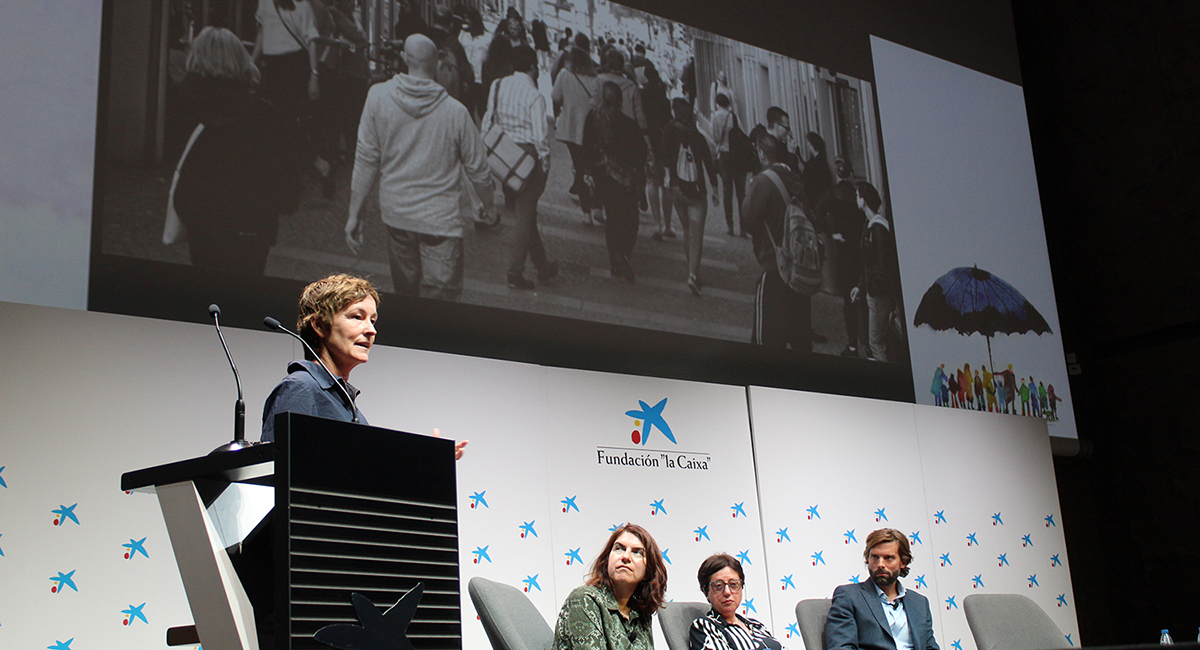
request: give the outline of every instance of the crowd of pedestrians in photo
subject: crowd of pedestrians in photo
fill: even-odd
[[[739,122],[737,99],[723,70],[711,84],[707,117],[698,112],[694,60],[669,82],[647,56],[645,44],[562,31],[554,49],[546,23],[526,20],[512,7],[490,34],[476,8],[439,9],[430,25],[409,1],[399,2],[391,46],[379,49],[388,60],[372,86],[366,37],[354,0],[259,0],[255,43],[250,53],[229,30],[208,26],[191,42],[183,88],[198,125],[178,162],[163,240],[170,244],[186,231],[193,264],[262,274],[282,216],[297,210],[303,177],[316,175],[327,198],[336,192],[336,166],[354,152],[344,236],[356,256],[364,248],[364,208],[375,190],[387,236],[388,261],[396,293],[455,301],[463,294],[465,225],[487,232],[504,222],[508,236],[507,287],[524,292],[555,281],[561,268],[538,231],[538,206],[551,169],[551,137],[563,142],[570,156],[570,194],[577,198],[584,225],[603,228],[612,277],[634,285],[637,275],[634,257],[643,211],[653,220],[652,240],[681,239],[685,262],[677,277],[697,299],[704,297],[704,237],[708,211],[721,206],[728,236],[748,238],[762,271],[756,287],[752,342],[808,352],[814,339],[811,299],[819,287],[805,279],[831,262],[836,292],[841,297],[848,344],[842,355],[894,361],[900,293],[892,225],[877,187],[856,178],[849,159],[827,160],[825,139],[813,131],[794,138],[788,113],[773,105],[751,129]],[[498,182],[483,136],[500,132],[535,163],[521,183]],[[504,201],[493,200],[498,184]]]

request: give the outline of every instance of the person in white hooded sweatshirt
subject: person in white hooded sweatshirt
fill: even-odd
[[[389,259],[395,294],[456,300],[461,296],[464,270],[463,247],[464,224],[458,204],[464,175],[474,186],[489,216],[495,217],[492,181],[486,159],[486,148],[468,110],[436,82],[437,48],[429,38],[416,34],[406,39],[403,56],[409,70],[370,88],[360,123],[345,234],[348,246],[357,256],[363,245],[362,207],[373,185],[378,181],[381,218],[387,227]]]

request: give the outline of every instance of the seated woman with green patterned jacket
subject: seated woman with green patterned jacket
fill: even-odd
[[[648,650],[652,648],[651,620],[653,615],[663,604],[667,581],[667,574],[658,545],[646,529],[634,524],[626,524],[619,527],[611,534],[605,547],[593,563],[586,584],[573,590],[562,606],[555,628],[553,650]]]

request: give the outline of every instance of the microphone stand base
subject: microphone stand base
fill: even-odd
[[[208,455],[211,455],[228,452],[234,452],[252,447],[255,444],[245,440],[234,440],[212,450]]]

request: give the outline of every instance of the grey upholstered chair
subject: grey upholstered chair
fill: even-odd
[[[1034,601],[1020,594],[970,594],[963,601],[963,607],[967,621],[979,650],[1047,650],[1066,647],[1068,643],[1062,631]]]
[[[807,650],[824,650],[824,642],[825,626],[831,606],[831,599],[806,599],[797,603],[795,611],[797,621],[804,644]]]
[[[689,644],[689,631],[693,620],[708,613],[711,608],[710,602],[668,602],[656,615],[668,646],[669,650],[688,650]]]
[[[523,591],[512,586],[478,577],[470,579],[468,586],[469,594],[491,644],[494,650],[548,650],[553,642],[553,631]]]

